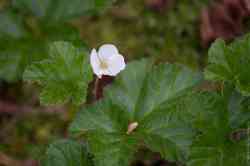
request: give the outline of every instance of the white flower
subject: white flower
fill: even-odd
[[[102,75],[116,76],[119,72],[125,69],[126,64],[125,64],[123,56],[120,54],[119,54],[118,50],[114,45],[110,44],[104,44],[106,45],[102,45],[97,52],[96,49],[93,49],[90,56],[91,65],[93,70],[96,75],[100,78],[102,77]]]

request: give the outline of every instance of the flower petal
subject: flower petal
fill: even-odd
[[[118,53],[118,49],[116,48],[117,47],[111,44],[105,44],[103,45],[99,48],[98,54],[101,59],[106,59],[106,60],[113,56],[114,55],[120,54]]]
[[[98,77],[101,76],[100,63],[100,59],[99,61],[98,55],[96,49],[92,49],[90,56],[90,60],[92,68],[94,72]]]
[[[121,70],[124,70],[126,65],[124,59],[122,55],[118,54],[116,55],[114,55],[110,58],[108,72],[109,70],[109,75],[114,76],[118,74]]]

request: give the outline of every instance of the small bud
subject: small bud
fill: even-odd
[[[138,127],[138,122],[132,122],[134,123],[130,123],[128,126],[127,134],[129,135],[130,134]]]

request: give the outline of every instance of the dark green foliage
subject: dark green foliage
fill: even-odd
[[[42,60],[48,56],[47,51],[47,44],[52,41],[63,39],[67,41],[73,41],[75,42],[80,40],[78,34],[74,28],[68,25],[61,24],[64,28],[58,25],[49,25],[51,26],[45,25],[41,26],[42,31],[38,30],[35,35],[29,31],[24,30],[25,27],[23,23],[19,21],[19,24],[17,24],[16,20],[11,20],[17,16],[7,12],[6,13],[2,13],[2,15],[5,15],[6,23],[9,32],[5,32],[5,27],[2,31],[0,27],[0,49],[1,47],[0,56],[0,60],[1,58],[0,65],[0,78],[5,80],[9,82],[14,82],[20,79],[26,66],[35,61]]]
[[[238,80],[236,80],[234,75],[238,75],[237,79],[242,78],[245,73],[249,72],[248,66],[240,66],[239,58],[243,57],[247,59],[248,45],[244,42],[247,37],[238,43],[232,43],[228,49],[223,42],[218,40],[209,51],[210,64],[206,70],[206,74],[207,78],[226,82],[221,92],[202,91],[199,86],[202,79],[201,74],[190,70],[180,65],[162,64],[155,66],[148,60],[135,61],[128,64],[125,69],[116,79],[114,83],[106,88],[104,92],[104,98],[92,105],[84,108],[78,113],[69,130],[73,135],[85,136],[90,151],[93,155],[93,159],[96,166],[114,166],[118,165],[123,166],[128,166],[134,158],[134,155],[141,146],[144,146],[155,152],[159,152],[164,159],[185,164],[189,166],[213,166],[217,165],[224,166],[248,166],[249,139],[250,107],[250,101],[245,92],[238,88]],[[138,125],[131,131],[129,131],[131,124]],[[240,57],[234,57],[235,54]],[[244,70],[242,73],[240,69]]]
[[[111,5],[112,1],[110,0],[76,0],[69,2],[66,0],[61,1],[57,0],[13,0],[10,6],[6,9],[0,12],[0,21],[1,19],[0,28],[0,79],[9,82],[15,82],[21,79],[23,72],[27,65],[31,64],[33,62],[42,60],[48,57],[47,51],[47,44],[53,41],[63,40],[72,42],[75,44],[83,44],[80,40],[80,36],[76,28],[69,24],[69,21],[83,15],[90,15],[102,10]]]
[[[25,67],[35,61],[39,61],[48,57],[47,50],[47,43],[57,40],[62,38],[61,34],[66,34],[63,38],[67,41],[73,41],[75,42],[79,40],[77,36],[78,35],[72,27],[65,25],[63,31],[56,31],[58,27],[50,27],[50,31],[48,33],[53,35],[51,35],[42,37],[42,38],[38,37],[37,39],[27,36],[23,38],[7,39],[7,38],[0,41],[1,46],[0,47],[1,48],[0,57],[1,61],[0,62],[0,78],[5,80],[9,82],[14,82],[21,79],[22,77],[23,72],[25,68]]]
[[[93,161],[88,159],[88,154],[84,145],[73,140],[64,140],[51,144],[41,162],[42,166],[91,166],[94,160],[95,166],[128,166],[134,158],[138,150],[143,146],[154,152],[159,152],[164,159],[190,166],[248,166],[250,111],[250,35],[227,45],[221,40],[217,40],[209,50],[209,64],[205,71],[206,79],[223,83],[221,92],[200,92],[201,74],[180,65],[162,64],[155,66],[148,60],[135,61],[128,64],[126,68],[104,92],[104,98],[92,105],[84,107],[77,115],[70,127],[70,132],[75,135],[83,136],[86,140],[89,151],[93,157]],[[82,48],[83,44],[79,39],[79,35],[72,26],[66,23],[79,16],[100,13],[110,4],[112,0],[74,0],[70,2],[65,0],[13,0],[10,8],[0,14],[0,79],[10,82],[19,80],[22,76],[25,69],[24,80],[38,83],[42,88],[40,100],[43,105],[63,104],[69,101],[76,105],[84,103],[86,99],[88,83],[93,79],[87,52]],[[105,20],[93,25],[103,30],[87,27],[85,33],[93,35],[95,39],[103,35],[109,40],[113,42],[117,35],[120,43],[122,34],[126,34],[125,39],[130,42],[123,44],[129,50],[131,46],[137,47],[139,54],[160,55],[156,59],[160,62],[164,53],[168,60],[193,63],[202,51],[198,42],[198,30],[197,21],[201,7],[209,1],[193,0],[189,2],[184,0],[176,0],[175,4],[164,13],[145,12],[143,7],[136,9],[130,13],[115,13],[115,9],[106,16],[115,15],[113,19]],[[134,130],[127,132],[130,124],[138,124]],[[92,29],[97,30],[99,33],[90,33]],[[94,17],[93,22],[102,18]],[[47,43],[51,44],[47,52]],[[124,24],[118,19],[125,19]],[[103,22],[108,25],[105,30]],[[112,24],[115,19],[116,25]],[[133,38],[127,34],[132,34]]]
[[[22,18],[19,16],[9,11],[5,12],[0,12],[0,18],[1,22],[0,27],[0,37],[6,37],[19,38],[25,35],[25,33],[26,33],[22,23]]]
[[[123,166],[127,166],[136,151],[140,145],[144,144],[152,150],[156,152],[160,152],[164,158],[175,161],[176,160],[184,161],[186,155],[186,151],[194,134],[190,124],[186,121],[183,102],[184,98],[201,79],[200,74],[191,71],[183,66],[167,64],[163,64],[156,67],[152,66],[148,61],[144,60],[129,63],[125,70],[119,75],[114,84],[106,89],[105,95],[105,99],[90,107],[83,109],[77,116],[75,120],[70,127],[70,131],[75,134],[86,134],[90,146],[90,150],[94,155],[94,159],[97,166],[103,166],[107,165],[112,166],[118,165]],[[134,132],[127,134],[129,123],[138,122],[138,126]]]
[[[43,19],[49,22],[57,22],[66,21],[78,16],[89,14],[91,12],[96,12],[100,11],[104,8],[111,4],[112,0],[71,0],[69,4],[69,0],[14,0],[13,2],[13,6],[24,11],[26,11],[30,13],[30,14]]]

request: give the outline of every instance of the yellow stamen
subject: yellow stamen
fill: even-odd
[[[103,69],[107,69],[108,68],[108,64],[104,61],[101,60],[100,63],[100,68]]]

